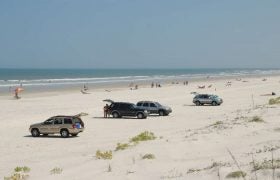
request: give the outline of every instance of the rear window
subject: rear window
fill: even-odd
[[[65,118],[64,120],[64,124],[72,124],[72,119],[68,118]]]
[[[73,118],[74,123],[81,123],[81,120],[78,118]]]

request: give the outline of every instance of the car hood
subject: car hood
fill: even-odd
[[[162,106],[163,109],[167,110],[171,110],[171,107],[167,106]]]
[[[29,125],[31,126],[37,126],[43,124],[41,123],[36,123],[34,124]]]

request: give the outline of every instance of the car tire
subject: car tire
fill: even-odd
[[[217,106],[218,105],[217,102],[213,101],[212,104],[212,106]]]
[[[71,136],[77,136],[79,134],[71,134]]]
[[[143,119],[144,118],[144,114],[142,113],[138,113],[137,116],[138,119]]]
[[[198,101],[195,102],[196,106],[200,106],[202,104]]]
[[[159,116],[164,116],[165,114],[163,110],[160,110],[159,112]]]
[[[118,112],[113,112],[112,114],[113,118],[119,118],[120,116]]]
[[[60,131],[61,137],[65,138],[69,137],[69,133],[67,129],[63,129]]]
[[[39,137],[40,135],[40,133],[38,129],[36,128],[34,129],[32,129],[31,132],[32,136],[35,137]]]

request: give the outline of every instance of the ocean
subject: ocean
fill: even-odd
[[[43,90],[76,87],[81,87],[85,84],[89,86],[99,87],[114,84],[123,84],[147,82],[157,82],[159,83],[168,80],[188,80],[210,76],[215,77],[233,76],[264,75],[280,74],[280,69],[0,69],[0,92],[6,92],[18,86],[22,86],[31,90],[45,89]]]

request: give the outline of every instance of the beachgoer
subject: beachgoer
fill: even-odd
[[[110,105],[106,104],[103,109],[104,111],[104,118],[107,118],[109,113],[109,106]]]
[[[86,84],[84,84],[83,90],[86,91],[88,90],[88,86],[87,88]]]
[[[15,96],[13,96],[17,99],[19,99],[20,98],[18,94],[19,92],[17,88],[15,91]]]
[[[154,86],[154,82],[152,82],[151,87],[152,89]]]

